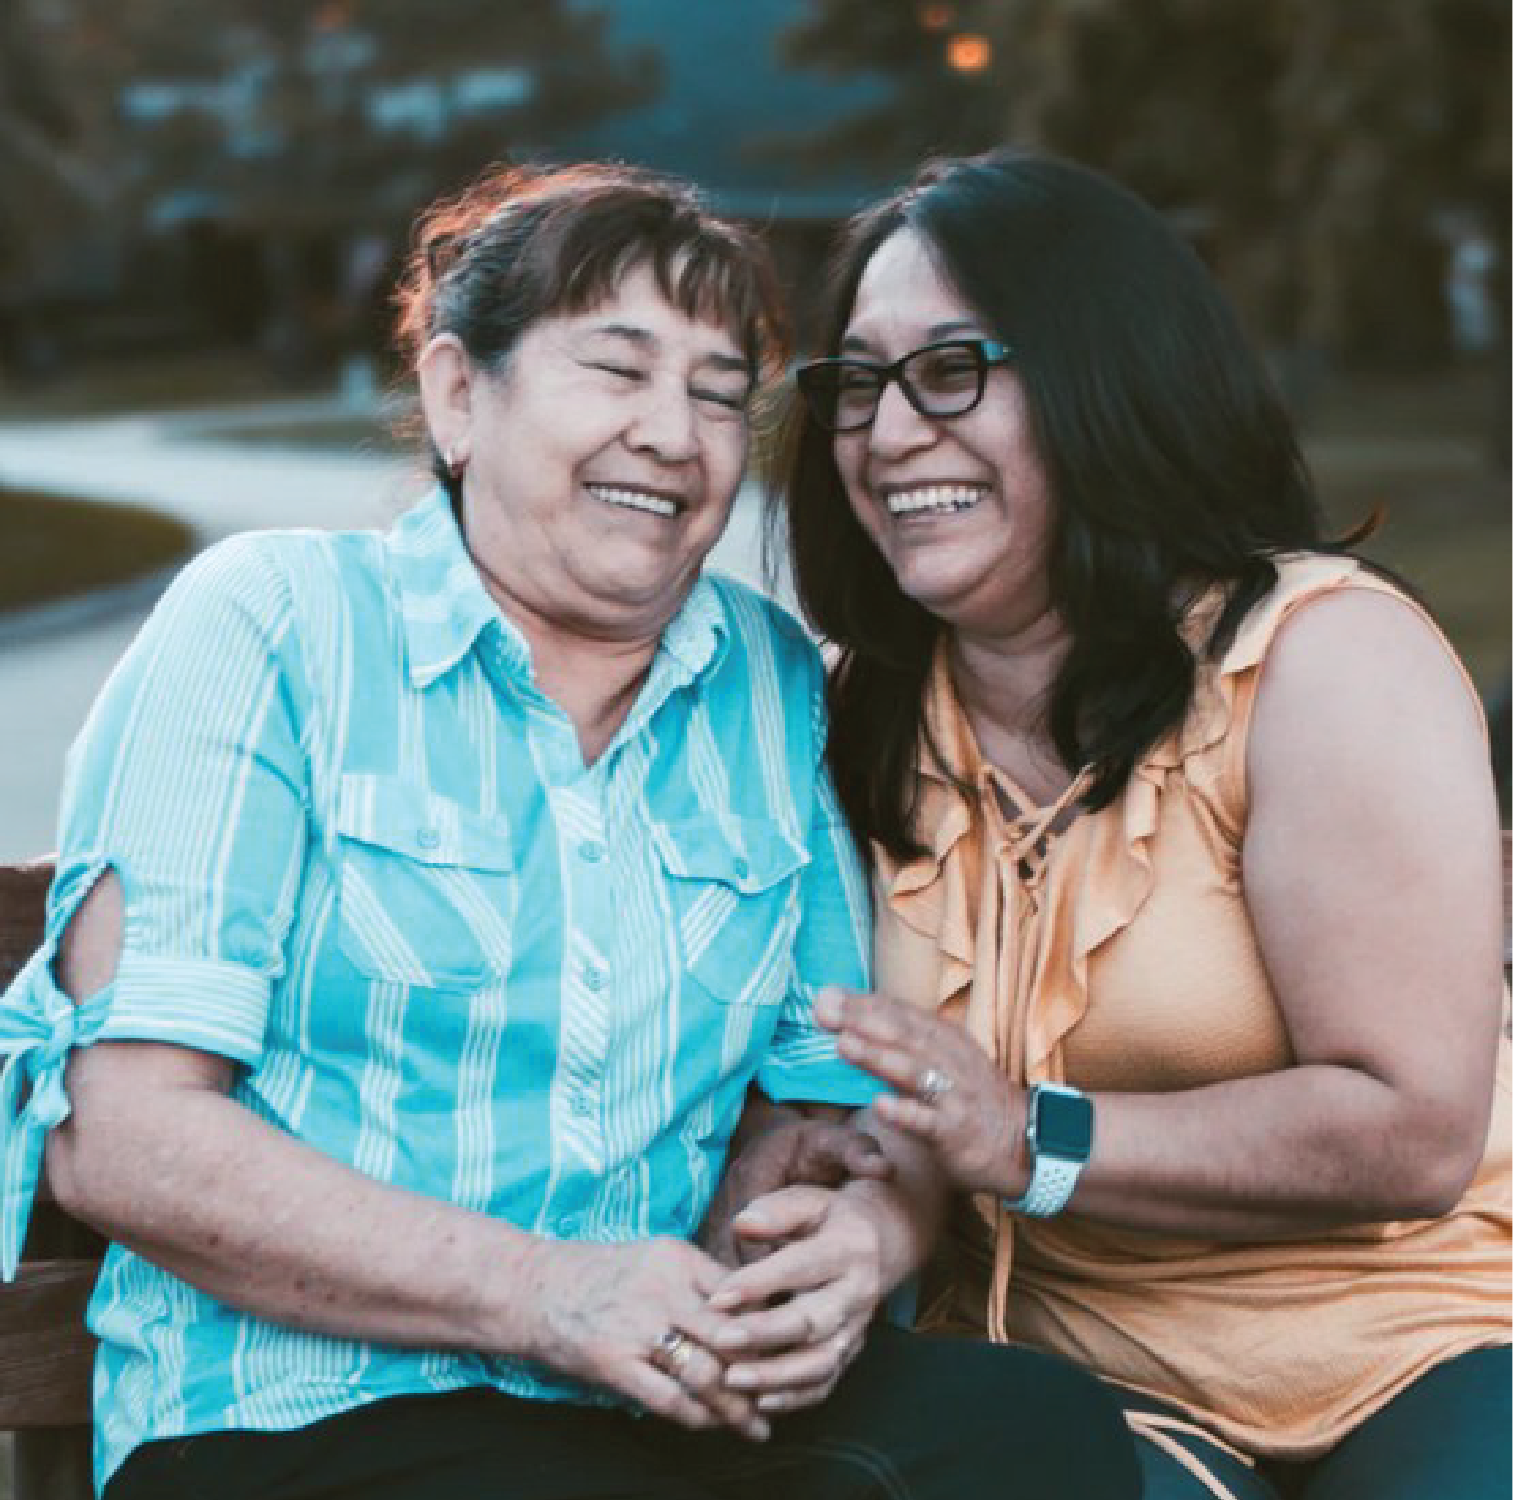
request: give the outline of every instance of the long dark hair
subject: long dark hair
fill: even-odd
[[[1276,582],[1275,553],[1299,549],[1330,550],[1313,487],[1285,410],[1223,295],[1190,247],[1151,206],[1091,170],[1037,154],[1008,150],[927,166],[908,188],[853,220],[833,255],[821,353],[836,354],[866,262],[892,233],[913,229],[931,246],[942,273],[999,338],[1011,345],[1053,502],[1048,586],[1072,642],[1051,686],[1048,728],[1065,765],[1092,768],[1085,806],[1104,807],[1120,794],[1139,756],[1182,720],[1194,692],[1196,662],[1178,627],[1192,589],[1222,582],[1228,599],[1203,650],[1220,654],[1247,612]],[[903,857],[920,851],[911,829],[926,680],[942,623],[905,595],[851,511],[834,459],[831,436],[795,407],[785,437],[777,502],[788,528],[798,597],[817,629],[840,649],[831,681],[831,761],[840,798],[855,834]]]

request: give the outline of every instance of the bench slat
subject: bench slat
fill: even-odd
[[[84,1327],[84,1311],[99,1271],[98,1261],[88,1259],[39,1261],[22,1264],[17,1281],[6,1286],[0,1299],[0,1429],[88,1424],[94,1341]]]

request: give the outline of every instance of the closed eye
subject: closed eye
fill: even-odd
[[[743,414],[747,409],[750,398],[750,391],[744,388],[738,391],[726,391],[707,388],[691,388],[690,394],[697,400],[734,413]]]
[[[636,368],[602,361],[589,361],[588,367],[614,376],[626,381],[638,382],[646,378],[646,372]]]

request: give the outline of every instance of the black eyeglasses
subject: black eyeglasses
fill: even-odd
[[[910,406],[923,417],[948,418],[965,415],[981,402],[989,369],[1009,362],[1013,354],[1008,345],[989,339],[943,341],[925,345],[888,364],[849,358],[819,359],[798,367],[794,375],[799,389],[816,422],[836,434],[859,430],[873,423],[883,393],[890,381],[896,381]]]

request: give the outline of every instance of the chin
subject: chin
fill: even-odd
[[[983,580],[979,577],[969,578],[922,569],[905,571],[895,574],[900,590],[914,602],[948,623],[953,622],[956,613],[964,608],[980,587]]]

